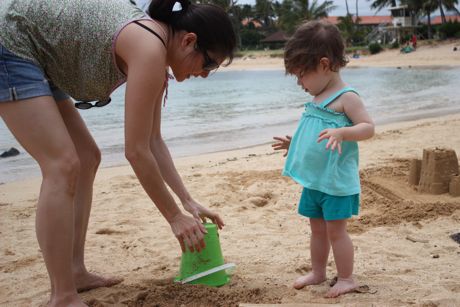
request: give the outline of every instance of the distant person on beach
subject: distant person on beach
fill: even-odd
[[[411,38],[411,43],[414,50],[416,50],[417,46],[417,38],[416,34],[413,34]]]
[[[327,292],[326,297],[335,297],[358,288],[353,276],[354,254],[352,242],[347,232],[347,220],[359,212],[360,185],[357,141],[371,138],[374,133],[374,124],[357,92],[343,81],[340,75],[340,69],[346,65],[343,40],[337,27],[329,23],[321,21],[312,21],[301,25],[285,46],[284,59],[286,72],[296,76],[298,85],[313,97],[312,101],[305,104],[305,110],[293,137],[273,137],[277,141],[272,145],[275,150],[287,150],[283,175],[289,176],[304,187],[298,206],[298,214],[309,218],[311,230],[310,247],[312,272],[298,278],[294,283],[294,288],[299,289],[309,285],[320,284],[326,280],[326,269],[330,247],[332,248],[338,274],[336,284]]]
[[[219,215],[196,202],[184,186],[161,134],[161,112],[163,96],[167,91],[168,67],[179,82],[192,77],[206,77],[224,62],[231,63],[236,43],[235,33],[228,15],[219,7],[206,4],[192,4],[187,0],[153,0],[148,9],[148,15],[128,0],[62,0],[58,1],[36,0],[0,0],[0,115],[14,136],[39,164],[43,178],[36,212],[36,233],[51,282],[50,306],[85,306],[76,292],[118,284],[123,279],[102,277],[88,272],[84,259],[84,247],[92,200],[93,181],[101,158],[100,151],[77,110],[106,106],[110,101],[110,95],[115,88],[126,81],[125,110],[125,154],[142,186],[170,225],[183,250],[200,251],[204,246],[204,227],[200,220],[208,218],[222,228],[224,224]],[[168,190],[167,185],[176,194],[187,214],[181,210]]]

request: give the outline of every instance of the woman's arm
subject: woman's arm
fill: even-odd
[[[198,220],[206,218],[210,218],[220,229],[225,225],[219,215],[198,204],[191,196],[187,190],[174,164],[168,148],[165,143],[162,137],[161,132],[161,95],[158,102],[155,105],[155,115],[151,137],[150,147],[159,165],[160,170],[164,180],[179,198],[185,209],[193,215]]]
[[[153,128],[155,118],[155,103],[159,103],[162,95],[165,75],[166,57],[166,51],[160,41],[154,38],[141,28],[134,28],[135,25],[128,25],[120,34],[116,43],[116,53],[123,62],[128,76],[127,80],[125,102],[125,154],[142,186],[152,200],[169,223],[184,252],[186,245],[192,251],[201,249],[204,245],[203,235],[206,231],[202,224],[193,218],[182,213],[169,192],[163,180],[159,165],[150,148],[151,132]]]

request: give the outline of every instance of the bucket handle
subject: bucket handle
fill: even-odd
[[[177,281],[180,282],[182,284],[188,283],[195,280],[200,278],[214,273],[223,270],[225,270],[236,267],[237,266],[233,263],[228,263],[211,269],[188,277],[183,279],[184,280]]]

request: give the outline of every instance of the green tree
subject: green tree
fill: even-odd
[[[395,7],[396,5],[396,0],[367,0],[368,2],[372,1],[371,8],[378,10],[375,12],[379,12],[382,9],[386,7]]]
[[[289,33],[292,33],[297,25],[298,24],[297,15],[294,7],[293,0],[285,0],[281,2],[276,1],[274,5],[275,12],[278,17],[277,23],[277,27]]]
[[[457,4],[458,6],[458,0],[438,0],[438,7],[440,11],[441,16],[442,24],[444,24],[448,21],[447,20],[445,16],[444,9],[445,9],[448,11],[455,11],[459,16],[460,14],[460,13],[456,7]]]
[[[321,3],[317,0],[310,1],[308,0],[284,0],[281,4],[279,1],[275,2],[275,11],[278,17],[278,24],[280,28],[288,32],[292,32],[298,24],[306,20],[313,20],[321,18],[327,17],[329,12],[337,7],[333,5],[333,1],[325,1]]]
[[[321,3],[317,0],[310,1],[308,0],[293,0],[294,6],[298,14],[299,19],[304,20],[313,20],[321,18],[327,17],[329,12],[336,8],[333,1],[325,1]]]
[[[255,17],[263,21],[265,27],[267,27],[271,26],[273,18],[275,17],[275,13],[273,1],[271,0],[256,0],[255,7]]]

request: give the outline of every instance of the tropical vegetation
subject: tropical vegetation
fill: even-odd
[[[255,5],[239,4],[237,0],[192,0],[192,2],[211,3],[218,5],[225,9],[231,17],[238,36],[241,49],[256,49],[267,48],[268,44],[264,45],[260,43],[263,38],[280,31],[288,35],[292,33],[299,24],[306,20],[313,20],[328,17],[335,8],[334,1],[328,0],[255,0]],[[369,40],[369,34],[373,29],[359,24],[361,20],[358,13],[358,2],[368,2],[369,6],[376,13],[382,10],[402,5],[406,5],[410,14],[416,20],[426,20],[426,25],[419,24],[416,30],[419,37],[430,38],[436,33],[442,37],[460,36],[460,23],[447,22],[446,11],[460,16],[457,0],[345,0],[346,10],[346,15],[338,18],[338,26],[346,41],[348,46],[366,45],[374,42]],[[431,22],[434,11],[439,11],[443,24],[434,30]],[[355,9],[351,13],[349,4],[355,5]]]

